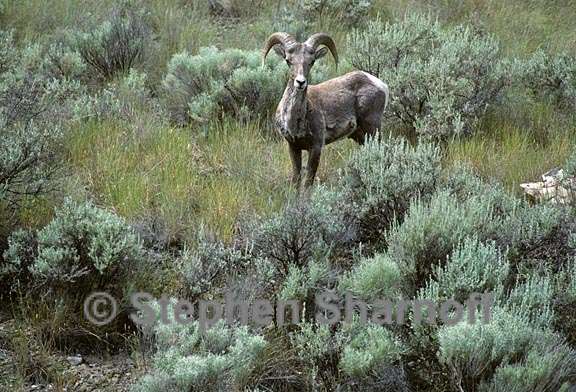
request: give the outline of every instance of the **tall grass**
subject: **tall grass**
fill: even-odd
[[[78,174],[81,182],[103,203],[113,207],[122,215],[135,218],[146,215],[158,216],[165,220],[175,235],[187,234],[202,224],[229,239],[237,219],[243,214],[266,214],[279,208],[290,192],[288,181],[290,166],[285,143],[264,138],[260,125],[253,123],[246,126],[228,119],[223,124],[211,126],[206,137],[198,137],[196,130],[161,127],[144,136],[135,134],[128,126],[113,122],[91,123],[74,127],[69,142],[69,160],[72,171]],[[500,110],[490,113],[481,125],[481,132],[470,138],[452,142],[447,148],[445,162],[456,165],[469,160],[484,176],[494,176],[516,191],[520,182],[534,179],[551,167],[561,164],[575,143],[574,122],[544,104],[522,109],[520,105],[506,103]],[[541,46],[550,46],[553,50],[572,49],[576,34],[572,22],[576,17],[576,9],[572,0],[543,1],[451,0],[375,0],[371,15],[380,14],[385,20],[419,10],[429,12],[450,23],[474,23],[497,35],[507,54],[522,56]],[[167,62],[174,53],[184,50],[194,53],[202,46],[235,47],[249,49],[260,48],[264,39],[276,27],[281,9],[297,10],[298,1],[254,0],[242,5],[243,11],[238,19],[229,20],[211,16],[206,1],[179,2],[142,0],[154,29],[155,45],[146,65],[151,87],[155,90],[165,71]],[[78,28],[86,18],[98,20],[109,14],[114,3],[64,0],[29,0],[24,7],[20,1],[8,0],[0,20],[6,28],[16,28],[20,41],[39,39],[51,32],[68,27]],[[354,144],[348,141],[325,149],[319,173],[319,181],[330,181]],[[326,30],[336,39],[343,62],[335,75],[351,69],[346,61],[347,50],[344,44],[347,27],[328,17],[308,24],[309,31]],[[32,224],[34,214],[28,214]],[[302,21],[294,20],[292,26]]]
[[[130,127],[114,122],[85,124],[74,129],[68,143],[69,161],[91,193],[98,196],[100,202],[113,208],[124,217],[137,218],[151,215],[164,221],[173,235],[187,237],[201,225],[228,240],[232,236],[236,222],[243,216],[262,215],[278,210],[293,193],[288,181],[292,170],[285,143],[265,136],[259,123],[251,123],[245,126],[231,120],[226,120],[220,124],[212,126],[207,136],[201,136],[194,129],[162,127],[144,136],[133,132]],[[353,143],[348,142],[326,149],[319,172],[319,181],[327,181],[344,162]]]
[[[484,177],[492,177],[502,182],[510,190],[517,193],[521,191],[519,184],[523,182],[538,181],[543,173],[564,163],[576,146],[576,124],[571,117],[557,111],[546,103],[530,103],[526,100],[524,106],[505,107],[488,114],[480,126],[480,131],[471,137],[453,142],[447,146],[445,160],[446,165],[459,165],[467,161]]]

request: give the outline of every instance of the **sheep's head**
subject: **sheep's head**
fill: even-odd
[[[332,38],[328,35],[324,33],[317,33],[312,35],[303,43],[298,42],[290,35],[286,33],[278,32],[271,35],[266,42],[263,52],[263,63],[270,49],[274,48],[276,53],[285,60],[290,68],[291,76],[295,87],[303,90],[307,88],[309,74],[314,62],[327,54],[329,49],[338,65],[338,56],[335,44]]]

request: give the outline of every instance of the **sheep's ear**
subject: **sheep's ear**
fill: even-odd
[[[316,60],[321,58],[325,56],[328,52],[328,48],[324,47],[323,47],[319,49],[315,52],[315,58]]]
[[[284,49],[282,45],[275,45],[273,48],[276,54],[280,57],[284,59],[286,58],[286,55]]]

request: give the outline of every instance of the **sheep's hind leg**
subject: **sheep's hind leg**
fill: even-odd
[[[358,129],[353,133],[349,137],[356,142],[361,145],[365,144],[366,139],[370,137],[374,137],[381,128],[381,118],[378,114],[378,116],[374,116],[364,119],[358,120]]]
[[[363,130],[359,129],[358,129],[347,137],[353,140],[360,145],[363,145],[365,142],[365,133]]]

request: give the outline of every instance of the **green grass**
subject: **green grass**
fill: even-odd
[[[447,146],[445,159],[446,165],[459,165],[465,162],[470,163],[481,175],[499,180],[511,191],[521,194],[519,184],[525,182],[538,181],[545,172],[564,163],[576,146],[576,122],[543,103],[526,103],[523,107],[508,107],[489,113],[480,125],[480,131],[471,137],[452,142]]]
[[[68,142],[69,163],[89,192],[97,196],[99,202],[113,208],[120,214],[129,218],[152,216],[162,218],[174,236],[190,237],[201,225],[225,239],[230,239],[240,218],[268,214],[279,209],[294,192],[289,183],[291,168],[286,145],[283,141],[263,136],[264,132],[258,122],[245,125],[232,121],[225,121],[221,124],[212,126],[206,136],[201,136],[196,129],[161,127],[144,136],[133,131],[129,126],[113,122],[84,124],[75,128]],[[344,163],[354,142],[349,141],[325,148],[318,176],[319,181],[328,181]]]
[[[162,218],[175,236],[188,235],[202,225],[229,239],[241,215],[265,215],[279,209],[291,192],[288,182],[290,166],[285,143],[264,138],[258,123],[244,125],[227,120],[223,125],[212,125],[206,137],[200,137],[198,130],[160,126],[143,136],[124,125],[113,122],[91,123],[75,126],[68,142],[70,164],[79,181],[74,187],[84,186],[103,204],[130,218],[153,216]],[[514,114],[515,109],[507,104],[489,116],[481,123],[482,132],[468,139],[451,143],[446,149],[446,164],[455,164],[469,160],[485,177],[494,176],[518,193],[518,183],[535,179],[551,167],[561,164],[574,144],[574,120],[565,120],[550,108],[542,106]],[[370,15],[380,14],[385,21],[416,10],[434,13],[450,23],[474,23],[497,35],[506,54],[523,56],[543,44],[555,50],[569,49],[576,38],[573,22],[576,18],[576,8],[571,0],[542,1],[452,0],[430,0],[424,3],[405,0],[376,0]],[[168,61],[174,53],[184,50],[194,53],[204,46],[233,47],[258,50],[267,35],[271,34],[280,5],[295,8],[297,1],[251,0],[241,18],[233,21],[210,17],[206,2],[177,2],[160,0],[145,1],[154,30],[155,52],[144,65],[153,90],[157,90]],[[48,39],[47,34],[66,28],[80,28],[87,19],[100,20],[111,12],[113,2],[97,2],[64,0],[30,1],[23,7],[19,1],[8,0],[0,20],[7,28],[15,28],[20,41]],[[319,181],[330,181],[354,144],[348,141],[327,148],[322,160]],[[348,28],[329,17],[315,22],[309,29],[326,31],[335,36],[343,62],[336,74],[347,72],[345,39]],[[34,208],[24,210],[23,221],[40,224],[35,214],[26,213]]]

